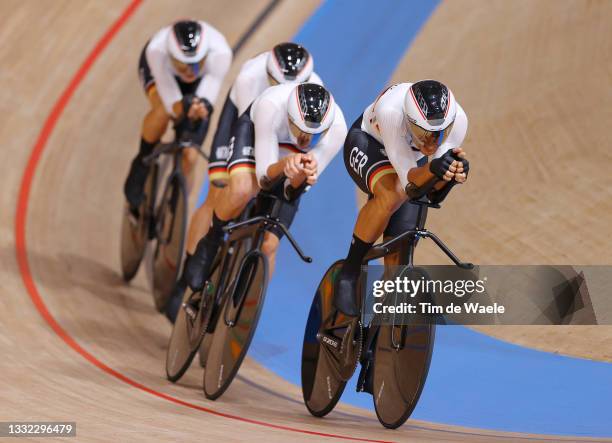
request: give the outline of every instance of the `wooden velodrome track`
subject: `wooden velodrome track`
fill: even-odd
[[[219,402],[207,402],[200,391],[201,372],[195,368],[176,386],[164,379],[163,362],[170,325],[155,312],[143,277],[128,288],[118,276],[118,238],[123,178],[137,145],[139,127],[146,104],[136,77],[136,61],[143,44],[155,30],[178,16],[198,16],[212,22],[233,44],[268,2],[208,1],[146,2],[135,9],[77,86],[56,106],[58,99],[95,45],[126,8],[129,2],[4,0],[0,3],[1,133],[0,261],[0,420],[76,420],[80,441],[318,441],[334,437],[392,441],[425,441],[560,440],[553,438],[490,432],[412,421],[396,432],[384,432],[372,414],[344,405],[323,421],[310,417],[301,403],[300,390],[247,360],[232,388]],[[611,158],[606,123],[612,121],[609,23],[612,12],[611,2],[446,2],[437,9],[399,66],[393,81],[430,77],[445,78],[471,117],[467,149],[476,167],[460,198],[450,198],[443,212],[454,214],[452,226],[439,213],[431,216],[431,228],[450,240],[461,256],[479,257],[481,263],[609,263],[609,224],[612,207],[612,177],[602,165]],[[611,331],[605,327],[577,328],[498,328],[487,332],[534,347],[612,361]],[[243,59],[293,35],[317,6],[317,1],[281,3],[236,59],[230,79]],[[434,262],[438,254],[424,246],[420,258]]]

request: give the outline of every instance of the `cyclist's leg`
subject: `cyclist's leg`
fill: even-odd
[[[228,184],[229,176],[227,169],[227,163],[229,152],[229,140],[231,136],[231,130],[237,119],[237,109],[228,94],[218,122],[210,153],[208,166],[209,188],[205,201],[194,213],[190,221],[187,239],[185,264],[194,252],[198,242],[207,232],[211,224],[213,211],[222,193],[222,188]],[[180,301],[187,286],[184,266],[183,271],[176,283],[172,293],[171,300],[167,315],[172,322],[180,305]]]
[[[167,127],[170,117],[166,111],[160,98],[156,88],[154,79],[151,74],[145,55],[146,45],[141,53],[139,61],[139,75],[141,83],[150,104],[150,109],[144,117],[141,130],[141,137],[139,151],[131,164],[129,172],[124,185],[124,193],[131,207],[135,210],[140,204],[142,200],[144,187],[148,173],[148,167],[144,164],[143,159],[152,152],[154,147],[159,142]]]
[[[382,235],[386,228],[392,215],[398,210],[407,199],[407,196],[402,188],[399,178],[396,173],[392,173],[379,178],[372,191],[372,196],[360,211],[355,226],[354,235],[371,244]]]
[[[183,150],[182,161],[182,169],[185,179],[186,186],[188,195],[190,195],[194,187],[195,179],[195,168],[199,155],[195,150],[191,149]]]
[[[198,242],[193,252],[186,260],[184,272],[184,279],[188,286],[195,290],[200,289],[209,273],[210,267],[220,245],[224,234],[223,228],[233,219],[239,216],[249,202],[256,194],[258,190],[255,174],[248,171],[249,167],[231,174],[228,186],[220,191],[219,198],[212,213],[212,223],[203,229],[204,235]]]
[[[192,255],[198,242],[207,232],[212,220],[212,214],[222,194],[223,188],[220,188],[211,184],[209,187],[208,193],[204,202],[200,207],[196,209],[190,221],[186,246],[187,254]]]
[[[208,166],[209,189],[205,200],[202,206],[196,210],[191,223],[187,246],[187,252],[193,253],[197,243],[206,233],[209,226],[212,220],[212,214],[222,193],[221,189],[228,185],[229,175],[227,168],[228,157],[230,153],[229,148],[232,127],[237,120],[237,108],[231,99],[229,92],[220,115],[210,151]]]
[[[143,197],[144,186],[148,173],[148,167],[144,162],[144,158],[152,153],[153,150],[161,138],[167,127],[170,117],[166,112],[154,84],[148,90],[148,97],[151,107],[143,119],[140,144],[138,153],[132,161],[129,173],[124,186],[124,191],[126,198],[132,207],[135,208],[139,206]]]
[[[346,314],[356,316],[359,311],[354,299],[357,280],[359,276],[363,259],[373,243],[384,231],[392,214],[400,207],[407,197],[401,186],[399,179],[386,155],[383,145],[361,129],[361,116],[353,125],[347,136],[344,148],[344,155],[345,165],[350,176],[360,189],[368,194],[370,198],[359,213],[348,254],[344,262],[337,281],[335,303],[337,308]]]
[[[147,97],[151,106],[151,108],[144,118],[142,126],[142,138],[149,143],[158,143],[165,131],[170,120],[170,116],[166,111],[157,90],[156,86],[154,84],[147,90]]]
[[[213,218],[216,216],[226,224],[233,219],[239,216],[249,202],[256,196],[259,189],[256,178],[254,168],[247,167],[231,172],[228,186],[221,191],[220,197],[213,213]]]
[[[186,263],[185,270],[187,283],[194,289],[201,287],[207,277],[209,269],[223,237],[223,229],[230,221],[241,213],[249,202],[259,191],[255,174],[255,162],[253,150],[254,132],[253,124],[247,111],[236,122],[232,139],[231,155],[228,160],[229,182],[227,187],[222,190],[212,215],[212,221],[204,236],[197,244],[193,254]]]
[[[227,185],[229,178],[229,174],[227,168],[227,163],[230,153],[230,139],[232,135],[232,129],[238,118],[238,109],[231,99],[229,92],[219,117],[210,152],[208,167],[208,173],[211,191],[213,187],[223,188]]]
[[[392,215],[384,232],[384,241],[388,240],[405,232],[416,228],[417,226],[419,211],[427,211],[424,207],[414,204],[409,201],[405,201]],[[403,264],[406,260],[405,251],[399,250],[384,257],[384,263],[388,266],[395,266]],[[417,165],[422,166],[427,163],[427,157],[423,157],[417,161]],[[411,240],[416,244],[416,240]],[[425,218],[427,213],[425,212]]]
[[[188,286],[185,273],[188,262],[195,249],[198,242],[206,233],[211,223],[214,207],[221,194],[222,189],[211,184],[205,201],[194,213],[190,221],[187,236],[186,249],[183,268],[181,274],[176,282],[172,291],[166,312],[168,318],[173,323],[181,303],[184,292]]]
[[[382,238],[386,241],[408,230],[415,229],[416,225],[419,206],[413,204],[407,201],[402,204],[402,206],[393,213],[385,230]],[[403,247],[394,252],[384,256],[384,264],[386,267],[393,266],[398,266],[406,263],[406,249]],[[411,239],[405,241],[406,246],[407,244],[416,240]],[[392,272],[392,268],[387,268],[389,272]]]
[[[191,254],[194,250],[198,241],[205,235],[212,220],[212,214],[222,194],[222,190],[228,185],[229,179],[229,174],[227,168],[227,164],[229,149],[228,145],[216,146],[217,140],[219,136],[220,129],[218,127],[210,154],[208,169],[209,186],[207,195],[204,202],[194,213],[190,225],[187,243],[187,251]],[[229,137],[225,143],[228,144]],[[225,116],[222,114],[221,119]],[[224,111],[228,105],[226,104]]]
[[[223,188],[227,186],[229,181],[229,175],[227,169],[227,158],[229,151],[228,146],[223,146],[215,147],[215,142],[217,138],[219,130],[217,130],[209,158],[208,170],[209,186],[207,195],[204,202],[194,213],[190,222],[186,249],[188,254],[192,254],[198,242],[207,232],[212,220],[213,211],[221,197]]]
[[[265,234],[263,243],[261,249],[266,256],[268,260],[269,268],[269,279],[271,279],[275,269],[275,265],[276,255],[280,242],[280,238],[274,233],[270,232],[266,232]]]

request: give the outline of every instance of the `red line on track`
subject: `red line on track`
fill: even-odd
[[[188,402],[152,389],[124,375],[105,364],[78,344],[72,336],[58,323],[45,304],[34,282],[28,261],[26,243],[26,225],[29,200],[33,179],[43,151],[59,119],[74,93],[92,66],[119,31],[126,23],[140,5],[142,0],[132,0],[119,17],[98,41],[79,68],[54,105],[44,124],[32,149],[21,180],[15,218],[15,238],[16,256],[21,276],[30,297],[38,312],[57,335],[69,346],[92,364],[112,376],[142,391],[176,404],[222,417],[269,428],[317,436],[356,441],[386,443],[385,441],[353,437],[335,434],[331,434],[290,427],[224,413]]]

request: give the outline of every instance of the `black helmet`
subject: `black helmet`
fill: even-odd
[[[172,27],[168,36],[168,50],[171,56],[180,63],[191,65],[199,63],[204,57],[207,51],[207,46],[204,41],[204,30],[199,22],[191,20],[183,20],[175,23]]]
[[[454,97],[451,91],[443,84],[434,80],[422,80],[411,85],[406,95],[404,103],[404,113],[409,121],[427,131],[440,131],[445,129],[453,123],[456,115],[456,105]]]
[[[434,144],[440,146],[448,137],[452,130],[457,112],[457,106],[452,92],[443,84],[434,80],[422,80],[411,85],[404,99],[404,113],[406,117],[409,134],[413,143],[420,149],[427,144]]]
[[[302,82],[307,81],[311,74],[313,69],[312,58],[307,50],[302,46],[295,43],[286,42],[276,45],[270,53],[267,62],[267,73],[279,83],[294,82]]]
[[[290,95],[288,101],[288,112],[290,121],[298,127],[303,132],[314,134],[320,133],[328,129],[334,121],[334,113],[333,98],[329,92],[323,86],[312,83],[303,83],[296,86]]]

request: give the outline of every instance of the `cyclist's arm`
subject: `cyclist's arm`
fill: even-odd
[[[233,84],[230,92],[230,96],[233,102],[237,107],[240,114],[248,108],[258,96],[260,92],[259,81],[258,77],[261,77],[261,56],[257,56],[258,59],[252,59],[244,63]],[[263,60],[264,64],[265,67],[265,60]]]
[[[403,121],[403,116],[402,112],[393,109],[386,112],[377,112],[377,118],[381,136],[387,155],[399,178],[402,188],[406,189],[409,182],[417,186],[421,186],[428,182],[433,176],[427,167],[417,167],[416,154],[412,149],[406,137]]]
[[[234,123],[238,117],[238,110],[231,97],[231,94],[228,94],[221,112],[212,143],[211,154],[215,148],[228,148],[231,135],[231,130]]]
[[[310,151],[314,156],[317,162],[317,175],[320,176],[342,147],[347,134],[347,126],[342,112],[339,106],[336,105],[335,112],[334,121],[332,125],[316,146]]]
[[[216,149],[222,147],[228,147],[231,136],[231,132],[233,124],[237,119],[248,107],[256,97],[253,96],[251,75],[249,75],[248,64],[248,60],[242,67],[227,96],[221,113],[213,141],[212,149]]]
[[[468,124],[467,116],[459,104],[457,104],[457,114],[451,132],[444,143],[437,149],[433,156],[435,158],[439,158],[450,149],[461,147],[465,138],[467,132]],[[439,181],[434,187],[435,190],[440,190],[450,183],[446,181]]]
[[[261,188],[266,188],[270,182],[280,177],[283,172],[284,166],[284,160],[279,160],[279,143],[277,133],[279,123],[280,111],[276,104],[269,100],[262,98],[254,103],[251,112],[252,119],[254,124],[255,132],[254,154],[255,154],[257,180]]]
[[[156,48],[152,43],[148,45],[145,56],[150,67],[152,75],[155,81],[155,86],[166,111],[170,116],[175,117],[182,113],[182,94],[178,85],[172,73],[172,69],[169,64],[168,57],[164,52]]]
[[[467,133],[468,123],[467,117],[463,109],[457,103],[457,114],[451,132],[443,144],[438,148],[434,154],[434,158],[439,158],[450,149],[461,147]]]
[[[422,166],[411,168],[408,172],[407,177],[409,182],[419,187],[425,185],[433,179],[437,177],[430,171],[428,163]],[[436,183],[435,188],[443,187],[446,182]]]
[[[213,47],[206,58],[203,78],[196,91],[196,96],[207,99],[209,103],[214,104],[218,96],[222,82],[228,71],[232,61],[232,52],[224,37],[220,33],[216,32],[211,35],[211,44]],[[209,32],[214,31],[209,28]]]

